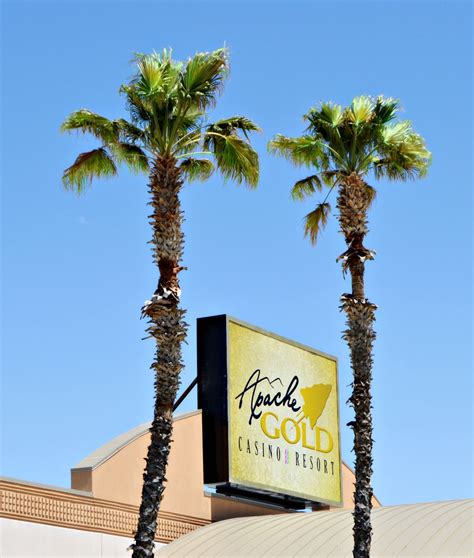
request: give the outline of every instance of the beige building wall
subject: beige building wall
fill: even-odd
[[[205,496],[203,489],[203,467],[201,410],[175,416],[173,439],[167,473],[168,480],[161,507],[161,511],[213,521],[234,517],[282,513],[282,511],[267,506],[244,503],[226,498]],[[141,499],[142,478],[149,439],[148,424],[144,424],[118,437],[96,451],[71,470],[71,488],[90,491],[94,497],[139,506]],[[349,466],[342,464],[343,507],[350,510],[353,506],[352,498],[354,475]],[[374,507],[380,506],[379,502],[374,498]]]

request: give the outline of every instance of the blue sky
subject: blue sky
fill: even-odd
[[[338,310],[338,296],[349,288],[335,259],[345,248],[334,217],[316,249],[303,238],[302,219],[318,200],[296,203],[289,196],[290,185],[305,173],[266,153],[266,142],[276,133],[299,135],[303,129],[302,114],[322,99],[347,104],[358,94],[383,94],[401,99],[404,118],[411,119],[435,156],[428,178],[415,183],[377,183],[379,194],[371,212],[367,246],[377,250],[377,260],[367,265],[367,294],[378,306],[374,377],[374,489],[383,503],[390,504],[468,497],[472,495],[471,265],[472,167],[471,4],[454,2],[253,3],[83,2],[3,2],[2,127],[2,473],[20,479],[69,486],[69,468],[107,440],[149,419],[152,411],[151,341],[141,341],[146,323],[139,320],[139,308],[155,289],[157,274],[150,259],[146,180],[121,171],[119,179],[97,182],[81,198],[61,190],[61,173],[79,152],[96,144],[90,139],[59,134],[60,123],[70,111],[85,107],[110,117],[127,116],[117,88],[132,75],[131,54],[172,46],[177,59],[227,44],[231,53],[232,73],[214,116],[244,114],[256,120],[265,131],[253,140],[261,156],[261,185],[253,192],[213,177],[208,183],[186,186],[182,196],[186,238],[185,263],[190,270],[182,274],[183,304],[188,310],[189,343],[185,348],[184,388],[196,375],[195,318],[224,312],[339,357],[343,459],[352,464],[351,411],[345,406],[351,378],[346,346],[339,336],[345,320]],[[182,405],[182,411],[196,408],[195,393]]]

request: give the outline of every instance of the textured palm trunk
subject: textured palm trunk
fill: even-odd
[[[183,366],[181,355],[181,343],[185,339],[187,326],[184,320],[185,311],[179,308],[179,284],[178,280],[179,266],[182,257],[184,240],[181,224],[183,219],[180,207],[179,192],[182,186],[181,175],[175,158],[157,158],[151,171],[149,189],[153,211],[149,219],[154,231],[152,240],[154,261],[159,266],[160,276],[158,287],[150,301],[141,310],[149,319],[148,334],[156,339],[156,355],[151,367],[155,374],[155,400],[154,415],[151,427],[151,441],[148,449],[138,524],[133,547],[133,558],[148,558],[153,556],[154,541],[157,528],[157,516],[164,489],[165,474],[169,455],[173,424],[172,414]]]
[[[364,238],[367,233],[367,212],[370,202],[363,180],[357,174],[350,174],[340,186],[337,205],[339,210],[339,221],[348,249],[341,256],[344,271],[349,270],[352,278],[352,293],[341,295],[341,307],[347,315],[347,328],[342,335],[349,345],[353,375],[352,394],[348,401],[354,410],[355,420],[351,423],[354,434],[355,467],[354,518],[354,558],[365,558],[370,556],[372,532],[371,524],[372,492],[371,482],[372,470],[372,423],[371,408],[372,352],[375,335],[373,327],[376,306],[365,297],[364,284],[364,262],[368,259],[373,259],[373,253],[365,248],[363,244]]]

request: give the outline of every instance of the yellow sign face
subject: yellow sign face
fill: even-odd
[[[337,375],[337,363],[334,358],[277,337],[229,320],[228,325],[228,406],[230,483],[285,494],[323,503],[338,504],[342,502],[341,487]]]

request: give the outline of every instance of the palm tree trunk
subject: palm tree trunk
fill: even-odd
[[[368,231],[367,226],[367,210],[370,204],[364,181],[354,172],[340,186],[338,199],[339,219],[348,249],[340,258],[344,260],[343,267],[344,271],[349,270],[352,278],[352,293],[342,295],[341,299],[342,303],[341,308],[345,311],[347,318],[347,328],[342,335],[349,345],[353,373],[352,394],[347,402],[354,408],[355,419],[351,424],[354,434],[355,467],[354,518],[354,558],[369,558],[372,534],[371,520],[372,496],[373,492],[371,484],[372,468],[372,444],[371,387],[373,358],[372,351],[375,334],[373,327],[376,306],[365,297],[364,284],[364,263],[366,259],[373,259],[372,253],[363,246],[363,240]]]
[[[149,219],[154,231],[152,240],[154,261],[159,266],[160,276],[158,287],[150,301],[146,303],[141,312],[149,318],[148,334],[155,338],[157,347],[154,361],[151,366],[155,374],[155,400],[154,415],[151,427],[151,441],[148,449],[138,524],[132,558],[149,558],[153,556],[154,541],[157,527],[157,516],[164,489],[165,474],[170,449],[173,421],[173,407],[180,381],[179,377],[183,366],[181,355],[181,344],[186,335],[187,325],[184,321],[185,311],[179,308],[179,289],[178,274],[181,269],[179,265],[182,257],[184,241],[181,225],[183,219],[180,207],[179,192],[183,184],[180,171],[173,157],[157,158],[151,171],[149,189],[153,211]]]

